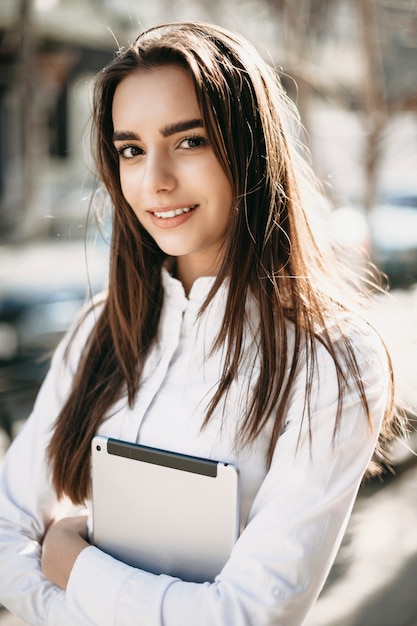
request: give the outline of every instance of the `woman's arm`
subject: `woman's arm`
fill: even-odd
[[[80,347],[75,345],[68,362],[64,359],[67,339],[56,350],[50,369],[39,393],[32,412],[21,432],[10,446],[2,465],[0,477],[0,602],[29,624],[79,625],[83,622],[65,607],[65,593],[43,576],[40,563],[43,537],[46,529],[53,519],[75,514],[78,510],[67,500],[57,501],[52,485],[45,455],[54,421],[62,406],[71,385],[73,370],[78,357]],[[80,336],[81,346],[85,341],[85,336]],[[55,621],[54,614],[60,615]]]

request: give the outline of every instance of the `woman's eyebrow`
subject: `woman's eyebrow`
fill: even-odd
[[[196,119],[186,120],[167,125],[160,129],[160,134],[164,137],[169,137],[177,133],[186,131],[197,128],[204,128],[203,119],[197,118]],[[115,131],[112,138],[113,142],[118,141],[127,141],[131,140],[136,141],[140,141],[141,139],[139,135],[132,131]]]
[[[140,136],[136,133],[129,131],[115,131],[113,134],[112,138],[113,142],[117,141],[121,141],[132,140],[138,141],[140,140]]]
[[[187,131],[196,128],[204,128],[203,120],[199,118],[195,119],[182,121],[168,125],[161,129],[160,131],[163,137],[168,137],[177,133]]]

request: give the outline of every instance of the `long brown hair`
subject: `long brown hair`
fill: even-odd
[[[143,366],[156,336],[162,304],[161,267],[166,257],[140,224],[123,196],[120,185],[117,155],[113,145],[112,101],[117,86],[124,77],[140,68],[152,68],[167,64],[178,64],[189,72],[193,80],[210,142],[233,187],[236,207],[230,219],[222,263],[215,282],[203,307],[203,312],[227,276],[229,283],[226,310],[217,339],[217,345],[227,345],[227,356],[217,390],[206,414],[207,421],[238,375],[245,322],[245,305],[249,291],[258,303],[260,371],[244,422],[236,436],[240,446],[252,441],[272,418],[273,426],[268,456],[269,461],[282,428],[286,407],[301,356],[306,359],[306,394],[305,411],[309,413],[309,400],[316,367],[316,341],[321,341],[333,357],[339,382],[339,403],[335,417],[335,431],[341,418],[343,394],[352,378],[370,421],[369,411],[352,346],[348,338],[335,342],[326,327],[328,316],[340,313],[344,306],[334,295],[339,284],[335,264],[331,273],[335,279],[331,287],[328,269],[328,250],[318,245],[311,227],[314,198],[311,173],[287,129],[296,119],[294,108],[286,96],[276,75],[246,40],[220,28],[200,23],[175,23],[147,30],[127,49],[119,51],[115,58],[97,77],[94,96],[93,124],[94,150],[98,173],[110,196],[114,211],[108,296],[82,356],[70,395],[57,420],[48,451],[53,473],[53,483],[59,497],[66,493],[75,503],[82,503],[88,495],[90,440],[112,405],[124,392],[131,407],[140,389]],[[290,346],[287,340],[287,326],[289,322],[295,327],[295,342]]]

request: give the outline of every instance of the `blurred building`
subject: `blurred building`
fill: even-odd
[[[363,41],[376,42],[381,76],[375,76],[382,90],[381,103],[399,111],[406,109],[414,115],[417,109],[417,21],[415,4],[410,0],[396,1],[368,0],[353,4],[346,0],[296,0],[292,2],[263,0],[221,2],[217,0],[1,0],[0,15],[0,236],[23,239],[48,229],[48,221],[43,218],[58,210],[65,196],[85,184],[89,163],[88,150],[82,150],[89,113],[88,95],[91,77],[111,59],[115,49],[133,39],[140,30],[158,22],[176,19],[200,19],[213,21],[241,32],[257,45],[267,58],[283,69],[283,79],[294,97],[310,134],[319,173],[326,176],[328,171],[345,194],[342,177],[339,184],[338,173],[346,173],[346,156],[341,155],[341,165],[333,175],[334,151],[328,142],[335,137],[330,119],[340,118],[326,114],[330,111],[342,112],[349,117],[342,126],[355,128],[355,141],[349,143],[351,171],[359,173],[355,186],[359,194],[363,185],[359,170],[366,159],[361,152],[367,150],[366,142],[361,145],[368,124],[358,112],[366,110],[364,99],[365,86],[371,81],[366,78]],[[377,20],[366,25],[367,31],[361,40],[358,7],[376,8]]]
[[[58,3],[38,2],[35,7],[30,0],[3,0],[0,12],[0,231],[4,238],[13,235],[21,239],[48,229],[48,221],[43,219],[46,214],[50,214],[75,184],[80,184],[88,165],[88,152],[83,151],[83,135],[89,114],[87,94],[91,77],[111,59],[115,43],[109,32],[98,25],[97,14],[89,3],[62,2]]]

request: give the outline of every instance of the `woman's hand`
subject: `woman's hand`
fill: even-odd
[[[63,589],[66,589],[69,577],[74,564],[81,551],[88,546],[87,516],[81,516],[64,518],[56,522],[52,522],[45,535],[42,546],[42,551],[41,564],[43,575],[52,582]]]

